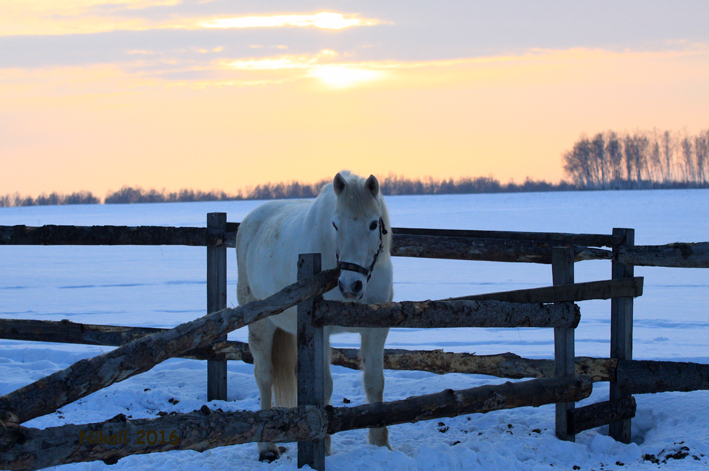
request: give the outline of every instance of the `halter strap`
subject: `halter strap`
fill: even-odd
[[[383,219],[379,218],[379,233],[380,243],[377,251],[369,268],[366,268],[354,263],[344,262],[339,261],[339,254],[336,254],[337,260],[337,266],[342,270],[352,271],[363,274],[367,277],[367,283],[370,279],[374,268],[379,256],[383,249],[383,235],[387,234],[388,232],[384,225]]]

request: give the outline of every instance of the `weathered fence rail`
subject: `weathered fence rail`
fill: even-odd
[[[313,322],[317,325],[333,325],[345,327],[396,327],[419,328],[462,327],[512,328],[517,327],[560,327],[575,328],[580,320],[580,310],[577,305],[571,303],[555,304],[524,304],[490,300],[484,301],[431,301],[415,302],[409,301],[371,305],[356,303],[343,303],[336,301],[321,301],[316,304]]]
[[[421,350],[385,349],[384,354],[384,368],[392,370],[410,370],[425,371],[438,374],[453,373],[481,374],[513,379],[554,377],[554,360],[534,359],[523,358],[511,353],[491,355],[478,355],[467,353],[454,353],[441,350]],[[19,340],[111,346],[120,346],[153,334],[167,331],[168,329],[83,324],[67,321],[52,321],[0,319],[0,338]],[[205,360],[222,358],[226,360],[254,363],[247,343],[236,341],[225,341],[214,343],[184,352],[177,357],[182,358]],[[617,361],[608,359],[576,357],[576,373],[590,376],[594,382],[609,381],[611,374],[614,378]],[[359,349],[332,348],[332,364],[353,369],[360,369]]]
[[[127,226],[82,226],[48,225],[37,227],[20,225],[16,226],[0,226],[0,245],[174,245],[197,246],[220,245],[224,243],[216,236],[210,237],[208,229],[203,227],[178,227],[144,226],[131,227]]]
[[[467,237],[460,237],[398,234],[394,233],[391,251],[392,256],[479,261],[514,262],[548,264],[552,264],[552,250],[558,243],[547,241],[527,240],[487,239]],[[582,246],[570,245],[574,249],[576,261],[589,260],[611,260],[612,252],[608,250],[598,249]]]
[[[504,301],[515,303],[553,303],[576,302],[588,300],[601,300],[619,297],[637,297],[642,295],[643,289],[643,277],[638,277],[622,279],[579,283],[572,284],[511,291],[495,293],[489,293],[453,298],[448,300],[471,300],[475,301],[490,300]]]
[[[455,353],[438,350],[422,350],[385,349],[384,354],[384,369],[396,370],[426,371],[437,374],[453,373],[480,374],[512,379],[533,378],[550,378],[555,376],[555,359],[530,359],[521,357],[512,353],[506,353],[490,355],[478,355],[467,353]],[[586,357],[575,357],[575,374],[587,375],[595,382],[609,381],[616,376],[617,360]],[[332,349],[332,364],[355,369],[359,368],[358,349]]]
[[[709,268],[709,242],[691,243],[677,243],[655,246],[642,246],[622,247],[616,254],[612,251],[592,247],[618,247],[625,241],[624,236],[612,235],[487,231],[393,228],[392,256],[468,260],[551,264],[552,248],[562,245],[573,247],[576,261],[595,260],[617,260],[624,265],[678,267]],[[236,232],[239,223],[227,223],[226,233],[219,235],[211,234],[207,228],[189,227],[137,226],[72,226],[50,225],[35,227],[21,225],[15,226],[0,226],[0,245],[167,245],[235,247]]]
[[[610,423],[631,419],[635,416],[636,410],[636,402],[632,395],[615,401],[606,401],[582,407],[569,410],[568,415],[567,434],[572,436],[586,430],[606,425]]]
[[[521,407],[535,407],[560,401],[580,401],[592,393],[592,382],[587,376],[572,376],[563,378],[540,379],[517,383],[483,386],[462,390],[450,390],[391,402],[368,404],[345,408],[304,406],[290,409],[278,408],[255,412],[245,411],[231,412],[215,411],[203,406],[202,410],[152,419],[128,419],[122,414],[106,422],[80,425],[71,424],[43,429],[12,427],[0,438],[0,461],[5,469],[18,470],[33,470],[61,464],[99,460],[112,463],[128,455],[188,449],[202,451],[216,447],[262,441],[285,442],[320,440],[327,434],[374,426],[378,427],[438,418]],[[154,443],[149,446],[135,442],[140,430],[155,431]]]
[[[709,268],[709,242],[703,242],[699,243],[676,243],[658,246],[636,246],[630,247],[620,246],[618,250],[617,261],[623,265],[638,266],[672,267],[687,268]]]
[[[612,247],[620,245],[624,242],[624,238],[620,236],[600,234],[581,234],[537,232],[499,231],[469,230],[447,229],[412,228],[393,228],[393,235],[453,237],[459,238],[463,237],[479,239],[531,240],[550,242],[557,246],[572,245],[596,247]]]
[[[653,393],[672,391],[684,391],[705,390],[709,389],[709,365],[684,362],[654,361],[620,360],[618,364],[617,371],[617,384],[619,388],[625,395]]]

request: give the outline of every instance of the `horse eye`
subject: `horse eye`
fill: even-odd
[[[378,222],[376,221],[372,221],[369,227],[371,231],[372,230],[375,230],[378,226]]]
[[[339,230],[337,226],[336,226],[334,222],[332,222],[332,224],[336,231],[337,231]]]

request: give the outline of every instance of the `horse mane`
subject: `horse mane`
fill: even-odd
[[[339,202],[343,201],[347,202],[348,207],[353,211],[355,215],[364,215],[373,212],[379,213],[386,229],[387,233],[382,235],[383,247],[383,252],[389,256],[392,237],[392,233],[388,210],[381,192],[381,190],[375,200],[365,185],[366,179],[350,172],[349,170],[344,170],[338,173],[344,178],[347,183],[339,200],[335,194],[332,182],[325,185],[321,191],[321,194],[331,193],[333,198]]]

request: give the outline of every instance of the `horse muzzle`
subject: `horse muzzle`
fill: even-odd
[[[343,281],[343,277],[340,277],[338,284],[339,289],[343,297],[348,300],[357,300],[362,298],[364,294],[364,289],[365,285],[362,280],[357,279],[353,280],[349,277],[345,277]]]

